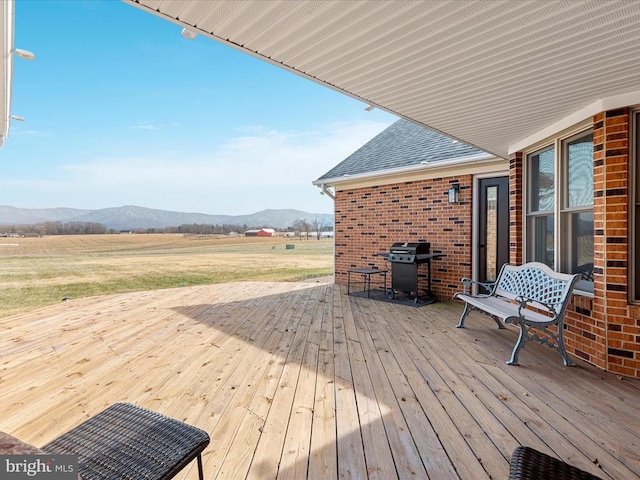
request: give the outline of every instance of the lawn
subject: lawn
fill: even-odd
[[[109,235],[47,236],[40,238],[0,238],[0,257],[2,264],[0,271],[0,317],[11,315],[58,303],[65,297],[76,298],[117,293],[240,281],[296,281],[333,274],[333,239],[303,240],[288,238],[231,237],[223,236],[188,236],[179,234]],[[295,247],[287,249],[286,244]]]

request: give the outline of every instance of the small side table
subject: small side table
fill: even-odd
[[[348,286],[347,284],[348,291],[348,295],[350,295],[350,284],[351,282],[350,277],[352,273],[362,275],[364,287],[364,289],[367,293],[367,298],[370,298],[371,284],[371,276],[378,274],[383,276],[384,290],[386,293],[386,277],[387,271],[385,270],[370,268],[362,268],[360,269],[352,269],[347,271],[348,275]]]

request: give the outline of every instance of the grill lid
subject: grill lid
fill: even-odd
[[[398,242],[393,244],[390,248],[390,254],[409,254],[413,255],[424,254],[429,254],[430,250],[430,242]]]
[[[393,263],[414,263],[418,261],[421,255],[429,254],[430,248],[430,242],[396,242],[390,248],[390,252],[388,256],[388,260]]]

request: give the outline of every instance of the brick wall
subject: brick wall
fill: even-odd
[[[509,260],[512,265],[520,265],[523,261],[523,177],[523,157],[522,152],[518,152],[510,156],[509,190],[510,220],[509,226],[510,250],[510,258]]]
[[[628,275],[629,177],[629,110],[625,108],[601,113],[595,116],[593,121],[594,151],[594,298],[575,297],[567,318],[567,347],[570,352],[604,369],[629,376],[640,377],[640,323],[636,317],[637,307],[628,303],[628,293],[629,279]]]
[[[335,277],[337,283],[343,284],[347,283],[347,270],[355,268],[374,267],[385,269],[390,267],[383,258],[375,256],[376,253],[387,252],[393,243],[427,241],[431,243],[431,252],[443,252],[447,257],[432,261],[432,289],[439,299],[450,299],[461,287],[460,279],[471,275],[472,205],[472,175],[459,176],[345,190],[335,189]],[[448,189],[457,182],[460,186],[460,203],[448,204]],[[419,288],[424,291],[427,282],[426,265],[419,265]]]
[[[594,118],[594,205],[595,253],[594,270],[595,292],[592,315],[595,321],[594,332],[599,340],[602,335],[606,340],[606,366],[610,371],[640,377],[640,322],[635,318],[636,307],[628,304],[628,266],[629,184],[629,155],[630,125],[629,110],[625,108],[601,113]]]

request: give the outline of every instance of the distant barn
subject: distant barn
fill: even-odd
[[[261,229],[253,230],[249,230],[245,231],[245,236],[271,237],[275,236],[275,230],[273,229],[267,228],[263,228]]]

